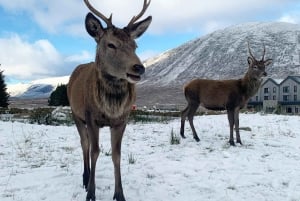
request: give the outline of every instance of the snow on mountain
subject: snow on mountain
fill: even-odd
[[[48,98],[53,90],[55,90],[56,87],[61,84],[67,84],[69,79],[69,76],[65,76],[61,77],[57,77],[35,80],[29,83],[20,83],[9,85],[7,86],[7,90],[11,97],[22,98]]]
[[[224,79],[234,79],[242,77],[248,69],[247,58],[249,56],[247,42],[249,41],[252,52],[259,61],[262,57],[264,44],[266,48],[266,53],[265,58],[269,58],[273,59],[273,64],[267,68],[268,77],[279,78],[284,78],[288,75],[300,74],[300,25],[280,22],[254,22],[229,27],[188,42],[176,48],[149,60],[145,62],[149,65],[146,70],[144,81],[139,84],[139,89],[138,98],[139,104],[149,105],[159,103],[164,103],[172,104],[185,103],[182,93],[182,86],[187,82],[195,78]],[[170,97],[170,100],[160,95],[162,91]]]
[[[151,65],[147,69],[146,75],[143,84],[156,85],[182,84],[191,79],[197,77],[217,79],[223,79],[240,77],[247,71],[247,60],[248,54],[247,42],[249,41],[251,49],[257,59],[261,59],[264,43],[266,47],[266,58],[272,58],[274,62],[272,66],[267,70],[271,77],[282,77],[288,74],[299,74],[300,70],[300,25],[278,22],[270,23],[248,23],[234,26],[223,29],[184,44],[181,46],[150,60]]]

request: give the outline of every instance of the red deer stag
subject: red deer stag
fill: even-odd
[[[227,112],[230,128],[230,137],[229,141],[230,145],[234,146],[233,129],[235,125],[236,137],[236,142],[242,144],[239,131],[239,110],[246,105],[250,97],[252,97],[258,90],[262,81],[262,77],[268,75],[265,71],[265,67],[272,63],[272,59],[265,60],[265,45],[264,48],[263,55],[260,61],[256,60],[251,51],[248,43],[249,56],[247,60],[249,65],[248,70],[242,79],[234,80],[217,80],[197,79],[193,80],[184,86],[184,94],[188,104],[186,108],[182,111],[181,118],[181,126],[180,133],[183,139],[185,138],[184,129],[186,117],[188,118],[193,134],[194,139],[198,142],[200,140],[193,125],[193,118],[198,107],[201,105],[210,110],[227,110]]]
[[[129,113],[136,97],[135,87],[135,83],[139,81],[145,69],[135,52],[137,46],[134,40],[142,35],[151,23],[152,17],[150,16],[141,21],[137,22],[144,14],[151,1],[144,0],[143,10],[136,16],[134,16],[126,27],[122,29],[115,27],[112,23],[112,16],[106,17],[92,6],[88,0],[83,0],[91,12],[87,14],[85,21],[85,26],[87,31],[95,40],[97,44],[95,62],[80,65],[75,69],[70,78],[68,86],[68,96],[76,126],[80,136],[84,163],[83,184],[87,191],[86,201],[95,200],[95,173],[96,163],[99,153],[99,128],[106,126],[110,127],[111,135],[112,159],[114,167],[115,185],[115,189],[113,199],[120,201],[125,201],[122,186],[120,168],[121,144]],[[104,28],[101,23],[92,13],[102,19],[108,27]]]

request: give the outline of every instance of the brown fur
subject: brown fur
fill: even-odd
[[[262,81],[261,77],[266,76],[265,67],[271,63],[271,59],[258,61],[254,57],[248,57],[249,68],[243,79],[233,80],[217,80],[197,79],[193,80],[184,86],[184,94],[188,103],[187,107],[182,111],[181,120],[181,126],[180,133],[183,138],[185,138],[184,131],[185,119],[188,117],[195,141],[200,141],[193,124],[193,117],[199,105],[211,110],[227,110],[228,118],[230,126],[230,144],[234,146],[233,132],[233,128],[235,124],[237,142],[242,144],[239,132],[239,110],[246,105],[250,97],[252,97],[258,90]]]
[[[134,18],[127,28],[121,29],[117,28],[112,25],[111,18],[106,18],[89,4],[88,0],[85,0],[86,6],[107,23],[108,28],[103,28],[102,24],[93,14],[89,13],[86,17],[86,28],[88,33],[95,39],[97,46],[95,62],[79,65],[72,74],[68,86],[68,96],[75,123],[80,136],[84,163],[83,184],[87,191],[86,201],[96,200],[95,191],[95,174],[96,164],[99,153],[99,129],[105,126],[110,127],[111,133],[112,160],[114,165],[115,185],[115,190],[113,198],[119,201],[125,201],[122,185],[120,169],[121,147],[122,139],[130,111],[136,97],[135,87],[135,83],[139,81],[145,69],[135,52],[136,48],[136,44],[134,40],[145,32],[151,21],[151,16],[137,23],[138,18]],[[149,3],[145,0],[143,11],[139,16],[144,12]]]

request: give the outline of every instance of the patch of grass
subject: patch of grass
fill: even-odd
[[[172,128],[170,136],[170,143],[171,145],[175,145],[180,144],[180,139],[181,141],[180,137],[175,134],[173,128]]]
[[[135,155],[131,153],[129,154],[128,155],[128,163],[131,164],[135,164],[137,159],[133,156]]]
[[[250,131],[251,131],[253,130],[249,127],[239,127],[239,130]]]
[[[140,123],[147,123],[156,122],[163,123],[167,123],[174,118],[179,116],[179,112],[158,112],[156,111],[152,112],[146,111],[136,110],[131,112],[129,117],[129,121],[135,123],[139,122]]]

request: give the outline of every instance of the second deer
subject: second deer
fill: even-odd
[[[193,80],[184,86],[184,94],[188,104],[186,108],[182,111],[181,118],[181,124],[180,133],[183,139],[185,138],[184,131],[185,121],[187,117],[193,133],[193,136],[196,141],[200,141],[195,129],[193,122],[193,118],[199,106],[200,105],[211,110],[227,110],[230,129],[230,136],[229,141],[230,145],[234,146],[233,129],[235,125],[236,137],[236,142],[242,144],[239,131],[239,110],[244,107],[252,96],[256,94],[262,81],[262,77],[267,75],[265,68],[272,63],[272,59],[265,60],[265,47],[264,45],[263,55],[261,60],[256,60],[252,53],[248,43],[249,56],[247,60],[249,66],[247,71],[243,78],[235,80],[219,80],[197,79]]]

